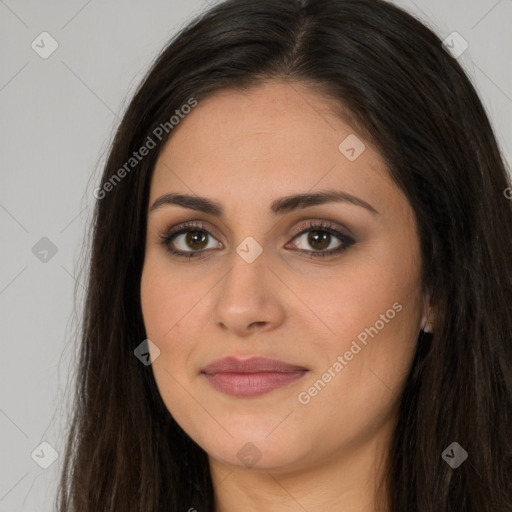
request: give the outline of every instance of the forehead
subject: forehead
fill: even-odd
[[[315,92],[303,84],[280,82],[269,82],[246,91],[230,89],[219,91],[203,99],[180,123],[160,154],[152,178],[150,201],[159,195],[170,191],[201,195],[228,201],[237,201],[248,208],[254,202],[263,205],[271,202],[273,196],[310,191],[316,188],[341,188],[348,193],[364,195],[371,201],[378,202],[379,195],[384,189],[396,194],[387,172],[385,164],[378,151],[360,137],[348,123],[333,111],[333,101]],[[342,151],[346,149],[344,141],[349,141],[359,155],[355,160],[349,159]]]

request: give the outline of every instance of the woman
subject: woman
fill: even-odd
[[[238,0],[221,3],[186,27],[159,56],[136,93],[118,129],[96,197],[97,201],[75,410],[62,477],[58,508],[63,511],[223,511],[243,510],[446,511],[512,511],[512,340],[512,204],[507,198],[510,182],[489,121],[470,81],[437,36],[410,15],[383,0]]]

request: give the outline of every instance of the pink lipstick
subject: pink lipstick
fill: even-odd
[[[233,357],[227,357],[215,361],[204,368],[202,372],[212,386],[219,391],[232,396],[245,397],[258,396],[287,385],[303,377],[308,370],[304,367],[290,364],[281,361],[260,357],[253,357],[243,360]]]

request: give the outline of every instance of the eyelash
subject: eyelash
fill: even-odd
[[[312,221],[306,226],[302,226],[292,239],[294,239],[310,231],[326,232],[338,238],[343,243],[338,248],[327,251],[311,251],[299,250],[299,252],[305,253],[309,253],[312,259],[319,257],[333,256],[342,253],[350,247],[355,244],[355,240],[348,236],[333,228],[331,223],[319,221]],[[174,257],[190,259],[200,257],[206,251],[205,249],[194,251],[183,251],[172,249],[170,245],[174,238],[179,235],[193,231],[203,232],[209,235],[211,234],[202,223],[188,222],[178,226],[159,235],[161,245]]]

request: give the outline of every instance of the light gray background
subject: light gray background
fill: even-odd
[[[76,343],[73,330],[80,312],[82,288],[78,265],[86,226],[90,219],[94,203],[92,191],[97,184],[109,141],[127,102],[151,62],[175,32],[215,0],[147,0],[142,2],[114,0],[30,1],[0,0],[0,106],[1,112],[0,163],[1,168],[0,207],[1,248],[0,284],[1,342],[0,367],[0,512],[52,511],[67,421],[66,388],[72,378]],[[512,148],[512,0],[403,0],[394,2],[417,15],[443,39],[456,30],[469,42],[469,49],[459,58],[481,95],[507,162],[511,162]],[[42,469],[30,456],[43,440],[51,444],[61,456],[47,469]],[[58,48],[48,59],[42,59],[31,47],[31,43],[45,30],[58,42]],[[40,238],[47,237],[57,246],[57,253],[44,264],[31,251]],[[75,285],[78,292],[76,313],[73,306]]]

